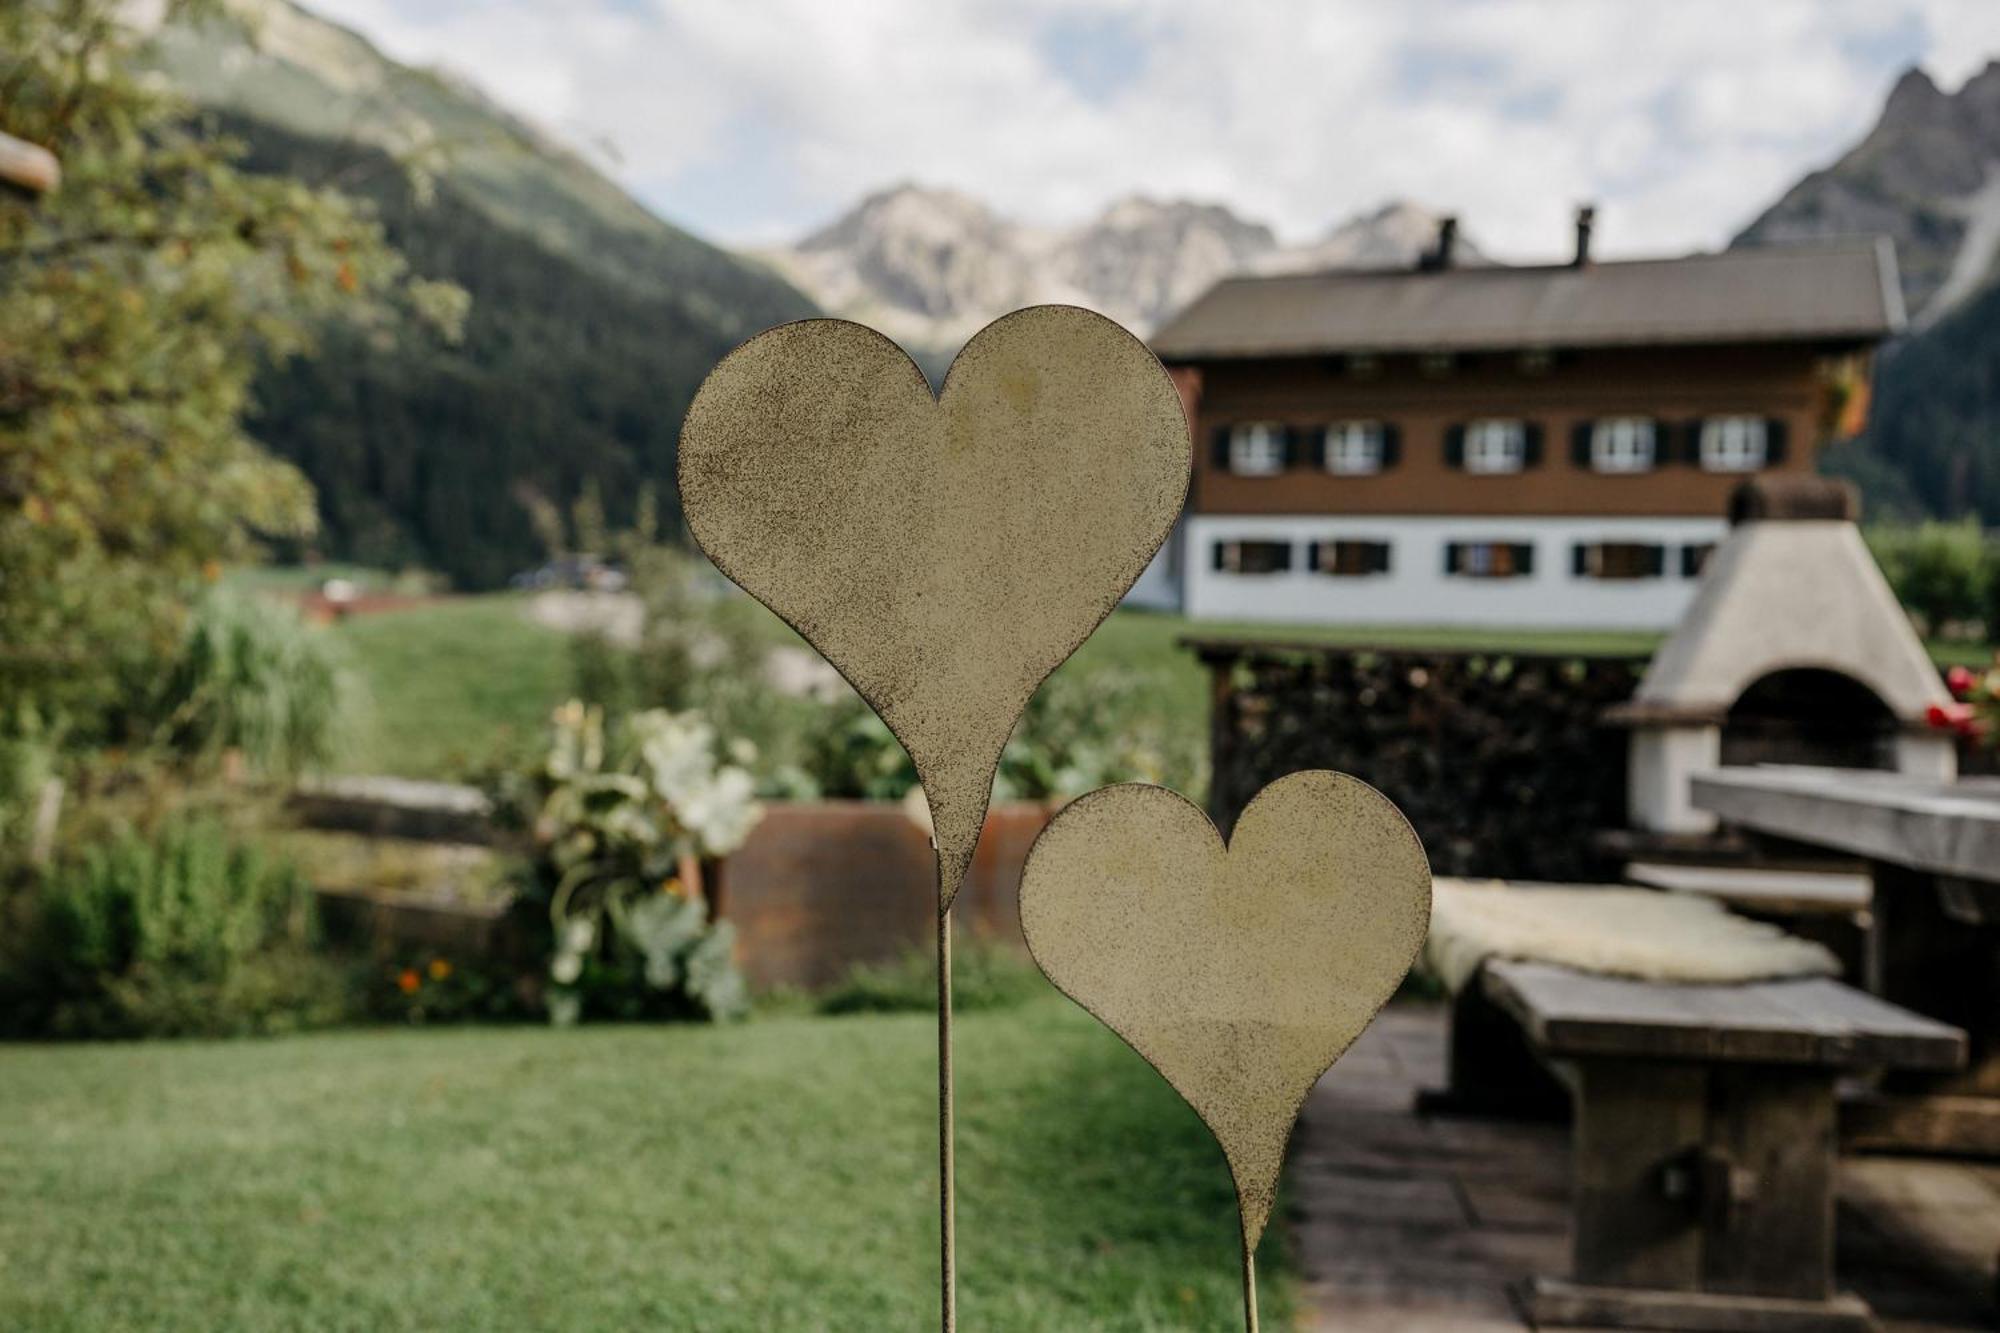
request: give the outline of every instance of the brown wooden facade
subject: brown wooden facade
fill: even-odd
[[[1798,343],[1581,349],[1551,353],[1478,352],[1437,358],[1412,355],[1202,360],[1174,367],[1188,400],[1197,453],[1189,512],[1212,514],[1314,513],[1551,516],[1722,516],[1743,472],[1707,471],[1677,446],[1694,424],[1707,417],[1754,416],[1781,423],[1785,448],[1766,471],[1811,472],[1820,446],[1835,434],[1852,428],[1864,406],[1868,352],[1853,346]],[[1395,428],[1394,462],[1372,475],[1333,475],[1312,458],[1301,458],[1276,476],[1239,476],[1217,464],[1216,436],[1235,424],[1268,421],[1309,430],[1343,420],[1378,420]],[[1450,429],[1483,418],[1520,419],[1538,427],[1542,443],[1539,460],[1515,474],[1471,474],[1447,461]],[[1662,459],[1647,472],[1605,474],[1574,458],[1571,442],[1578,428],[1603,417],[1650,417],[1659,423]]]

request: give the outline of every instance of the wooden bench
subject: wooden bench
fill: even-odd
[[[1855,984],[1863,984],[1873,888],[1868,875],[1858,870],[1845,872],[1760,866],[1633,862],[1625,867],[1624,876],[1633,883],[1677,894],[1713,899],[1739,915],[1776,924],[1793,934],[1823,944],[1841,961],[1844,977]]]
[[[1567,1089],[1573,1106],[1573,1271],[1568,1279],[1533,1278],[1526,1297],[1536,1326],[1855,1333],[1876,1327],[1866,1304],[1833,1284],[1834,1175],[1837,1141],[1836,1078],[1864,1069],[1950,1069],[1965,1059],[1964,1034],[1827,978],[1726,985],[1653,983],[1586,974],[1548,964],[1489,960],[1462,995],[1456,1017],[1491,1035],[1496,1018],[1514,1028],[1523,1047]],[[1474,1069],[1454,1032],[1454,1078],[1500,1075],[1492,1047]]]

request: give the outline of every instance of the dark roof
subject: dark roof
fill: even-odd
[[[1530,267],[1487,266],[1433,271],[1348,271],[1226,278],[1173,318],[1151,339],[1155,352],[1167,361],[1362,352],[1437,351],[1789,341],[1872,342],[1900,329],[1904,317],[1892,246],[1886,239],[1779,246],[1667,259]]]

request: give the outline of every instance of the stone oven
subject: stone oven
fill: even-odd
[[[1653,659],[1630,703],[1613,710],[1612,719],[1630,728],[1628,814],[1632,830],[1659,835],[1703,835],[1715,830],[1715,818],[1690,802],[1690,777],[1708,768],[1759,763],[1801,763],[1894,770],[1947,780],[1956,774],[1952,739],[1927,725],[1927,710],[1948,700],[1938,673],[1859,534],[1853,491],[1818,477],[1747,482],[1731,501],[1731,533],[1711,553],[1691,607]]]

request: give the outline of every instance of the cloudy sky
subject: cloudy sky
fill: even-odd
[[[586,150],[665,216],[730,245],[788,240],[836,215],[863,193],[903,179],[958,187],[1032,221],[1073,222],[1128,192],[1218,200],[1298,241],[1358,210],[1399,196],[1460,213],[1473,237],[1506,259],[1559,255],[1575,202],[1598,200],[1604,251],[1647,254],[1719,244],[1804,171],[1826,162],[1866,130],[1899,72],[1918,63],[1951,90],[2000,52],[2000,2],[1972,0],[1207,0],[305,0],[406,60],[445,65]]]

